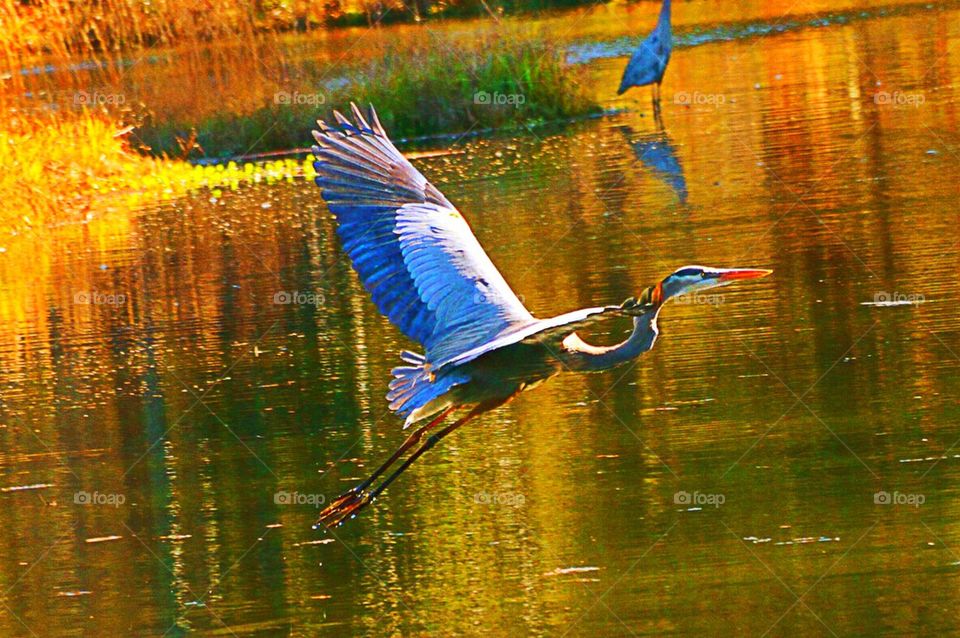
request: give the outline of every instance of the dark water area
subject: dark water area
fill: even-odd
[[[383,397],[399,350],[412,345],[378,314],[341,251],[317,188],[302,179],[202,194],[114,219],[61,229],[56,251],[25,261],[0,252],[0,520],[8,542],[0,544],[0,633],[7,635],[512,635],[956,635],[960,581],[960,334],[958,260],[960,11],[930,9],[775,35],[715,42],[676,51],[664,85],[663,131],[653,124],[646,89],[609,103],[631,111],[558,129],[449,141],[416,164],[461,210],[505,277],[538,317],[624,300],[683,264],[772,267],[773,277],[665,307],[660,342],[634,365],[591,376],[562,375],[453,435],[417,463],[363,516],[332,532],[312,530],[318,507],[371,471],[405,436]],[[591,62],[597,91],[612,96],[624,58]],[[616,324],[593,340],[618,341],[629,326]]]

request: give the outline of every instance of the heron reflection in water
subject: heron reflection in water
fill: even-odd
[[[637,134],[628,126],[621,126],[620,130],[630,145],[636,157],[652,174],[665,183],[675,192],[681,204],[685,204],[688,196],[687,186],[683,169],[670,137],[665,130],[660,130],[654,133]]]
[[[367,479],[332,502],[321,513],[318,525],[337,526],[373,501],[411,465],[441,439],[474,418],[501,405],[563,371],[598,372],[624,364],[652,348],[658,336],[657,318],[664,305],[676,296],[762,277],[772,272],[764,269],[684,266],[620,304],[585,308],[545,319],[535,318],[524,306],[486,254],[458,209],[393,146],[372,107],[366,116],[352,104],[353,122],[335,111],[336,125],[319,122],[314,151],[317,184],[335,219],[342,246],[378,309],[410,339],[422,346],[422,352],[402,351],[403,365],[394,369],[387,397],[391,409],[405,418],[405,427],[417,426],[397,450]],[[625,341],[609,347],[584,342],[576,330],[623,316],[633,321],[633,331]],[[409,452],[403,461],[376,486],[373,484]],[[509,223],[502,230],[509,235]]]

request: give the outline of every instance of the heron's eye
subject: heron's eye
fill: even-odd
[[[706,277],[706,272],[704,271],[700,271],[700,278],[703,279]]]

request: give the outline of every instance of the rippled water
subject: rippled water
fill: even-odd
[[[461,140],[418,165],[464,212],[482,243],[535,314],[546,316],[586,305],[618,302],[684,263],[773,267],[774,277],[663,311],[661,341],[637,365],[596,376],[561,376],[454,435],[418,463],[364,516],[331,534],[311,530],[317,507],[281,502],[334,497],[397,447],[403,437],[383,398],[398,349],[410,344],[375,311],[340,252],[328,215],[313,185],[298,181],[198,196],[136,214],[60,229],[55,250],[24,256],[11,247],[0,255],[0,512],[7,542],[0,544],[0,633],[19,635],[179,635],[190,631],[230,635],[942,635],[956,633],[960,563],[960,421],[956,398],[960,389],[958,99],[960,11],[932,9],[678,49],[664,85],[664,133],[653,126],[645,89],[629,95],[627,114],[522,136]],[[612,95],[624,59],[594,61],[597,91]],[[294,293],[305,303],[276,304],[281,292]]]

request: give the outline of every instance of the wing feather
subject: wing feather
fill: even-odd
[[[438,366],[511,330],[536,322],[497,270],[457,209],[393,146],[372,106],[366,118],[356,105],[351,105],[352,121],[335,111],[336,127],[320,121],[313,149],[318,186],[337,222],[343,248],[379,310],[412,339],[425,346],[427,359]]]

